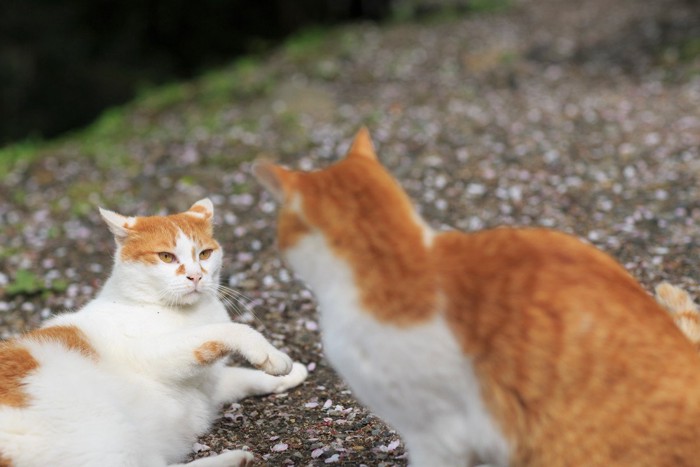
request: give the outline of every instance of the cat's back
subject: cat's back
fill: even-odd
[[[700,358],[669,316],[617,262],[596,248],[566,234],[543,229],[500,228],[471,234],[451,232],[436,236],[433,247],[437,271],[445,295],[447,320],[465,352],[474,358],[477,373],[482,380],[485,399],[507,436],[520,440],[514,464],[557,465],[697,465],[695,444],[700,432]]]
[[[492,319],[496,321],[521,315],[528,309],[539,310],[539,314],[551,321],[580,320],[580,333],[585,335],[605,324],[610,333],[634,340],[628,331],[634,329],[657,342],[687,343],[668,315],[624,268],[607,254],[573,236],[552,230],[536,228],[498,228],[470,234],[449,232],[436,236],[433,247],[438,277],[454,313],[474,315],[475,319]],[[521,321],[520,325],[536,327],[545,324],[532,321]]]

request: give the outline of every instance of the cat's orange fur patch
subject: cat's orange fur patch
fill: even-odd
[[[210,341],[203,344],[194,351],[195,358],[200,364],[205,365],[211,364],[225,356],[229,353],[228,349],[223,343],[215,341]]]
[[[38,362],[35,360],[27,349],[17,344],[16,340],[12,340],[0,343],[0,405],[5,405],[15,407],[22,407],[27,405],[29,400],[28,396],[23,390],[23,379],[32,371],[38,367]]]
[[[69,350],[78,352],[89,358],[96,358],[97,354],[82,331],[74,326],[52,326],[50,327],[37,329],[14,339],[0,343],[0,404],[16,407],[26,406],[30,399],[23,390],[23,380],[29,373],[37,368],[38,364],[27,348],[22,345],[22,341],[53,342],[63,346]]]
[[[295,245],[303,237],[310,232],[309,226],[302,221],[298,214],[288,209],[284,209],[280,214],[278,218],[278,235],[277,237],[278,247],[284,250]]]
[[[66,349],[78,352],[87,357],[96,358],[97,354],[95,350],[91,345],[82,331],[75,326],[50,326],[52,327],[41,328],[30,332],[24,335],[22,339],[44,342],[54,342],[63,345]]]
[[[6,457],[1,453],[0,454],[0,467],[13,467],[11,460]]]
[[[121,251],[121,260],[126,261],[139,261],[156,265],[159,261],[157,253],[164,251],[171,251],[175,246],[179,230],[191,238],[205,249],[218,249],[219,245],[212,237],[213,232],[210,220],[184,213],[165,216],[152,216],[136,217],[134,223],[128,227],[130,233],[123,243]],[[205,209],[198,206],[194,206],[192,210]]]
[[[184,264],[180,264],[176,270],[176,272],[175,270],[176,275],[183,275],[186,273],[186,269]]]

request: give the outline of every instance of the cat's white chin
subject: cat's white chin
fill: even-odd
[[[193,305],[199,301],[203,294],[196,290],[191,290],[193,291],[186,292],[179,296],[176,302],[177,304],[182,305],[189,306]]]

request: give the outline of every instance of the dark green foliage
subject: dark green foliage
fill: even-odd
[[[229,0],[37,0],[1,0],[0,8],[0,143],[29,136],[49,137],[90,122],[103,108],[127,101],[139,88],[176,79],[188,78],[204,70],[230,61],[238,55],[262,52],[299,27],[315,24],[329,24],[362,17],[380,18],[388,13],[390,0],[281,0],[267,1]]]

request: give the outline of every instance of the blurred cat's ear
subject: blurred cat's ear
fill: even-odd
[[[99,208],[99,211],[103,219],[106,223],[109,229],[115,237],[117,243],[121,244],[130,233],[130,228],[135,224],[135,217],[126,217],[109,210]]]
[[[348,149],[347,157],[362,157],[377,161],[377,158],[370,134],[369,130],[363,126],[357,133],[349,150]]]
[[[200,200],[193,204],[187,212],[188,214],[196,216],[205,220],[209,220],[213,217],[214,209],[213,204],[209,198],[205,198]]]
[[[269,162],[261,161],[254,164],[253,169],[253,173],[258,180],[273,196],[276,200],[280,202],[284,201],[286,195],[291,192],[296,178],[295,172]]]

